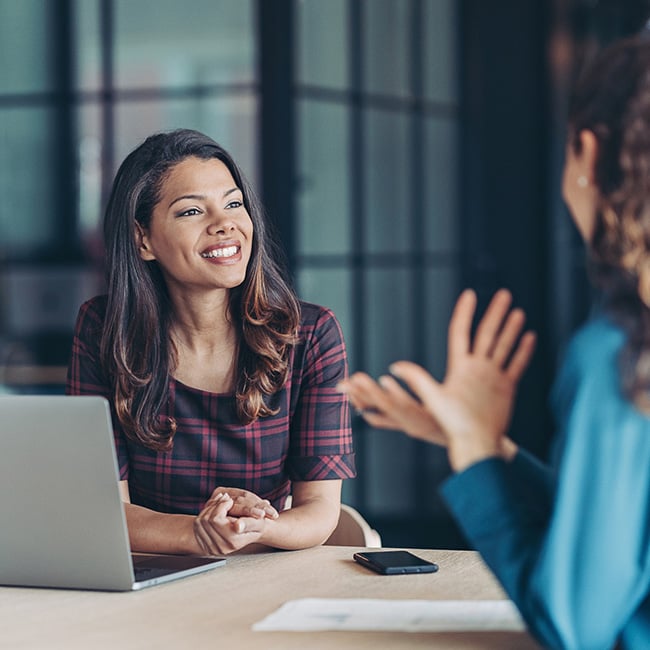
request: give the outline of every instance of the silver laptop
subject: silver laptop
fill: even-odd
[[[91,396],[29,396],[0,396],[0,554],[0,585],[51,587],[120,591],[138,589],[215,568],[226,563],[224,558],[188,556],[131,554],[125,518],[119,491],[119,478],[108,402],[104,398]]]

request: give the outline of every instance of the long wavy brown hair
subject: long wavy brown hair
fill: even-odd
[[[243,194],[245,206],[253,222],[253,245],[245,280],[240,286],[230,291],[229,302],[230,316],[241,332],[237,356],[236,412],[243,425],[276,412],[268,403],[268,398],[283,386],[289,373],[288,356],[296,340],[300,316],[299,303],[283,271],[278,247],[270,234],[262,208],[244,175],[229,154],[213,140],[198,131],[181,129],[150,136],[126,158],[118,170],[104,216],[108,297],[106,319],[101,342],[101,359],[104,370],[112,383],[116,415],[127,436],[152,449],[165,450],[171,447],[177,423],[160,415],[169,398],[169,381],[176,359],[176,351],[170,339],[171,305],[165,282],[157,262],[146,262],[141,259],[136,246],[136,223],[148,227],[163,184],[171,169],[186,158],[217,159],[226,165]]]
[[[645,35],[619,41],[600,53],[577,84],[571,104],[569,118],[571,143],[576,151],[580,151],[580,132],[585,129],[594,133],[599,144],[594,179],[600,195],[593,237],[588,243],[591,271],[595,285],[603,291],[607,311],[624,327],[627,337],[619,358],[619,363],[624,393],[643,411],[650,412],[650,41]]]

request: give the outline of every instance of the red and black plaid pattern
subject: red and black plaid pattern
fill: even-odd
[[[356,475],[348,401],[334,388],[347,374],[346,350],[339,324],[331,310],[308,303],[301,303],[302,314],[299,341],[290,354],[292,371],[284,388],[270,398],[272,405],[280,409],[277,415],[261,418],[246,427],[237,421],[233,395],[215,394],[189,387],[170,377],[170,398],[162,417],[175,417],[177,428],[172,451],[164,452],[150,450],[126,438],[113,413],[116,446],[121,479],[128,479],[132,502],[158,511],[191,514],[198,512],[217,486],[245,488],[270,501],[276,508],[281,509],[294,481],[352,478]],[[99,347],[106,306],[106,296],[87,301],[79,310],[66,389],[67,394],[91,394],[104,396],[111,402],[111,390],[99,364]]]

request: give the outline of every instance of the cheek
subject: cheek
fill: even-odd
[[[254,236],[254,228],[252,220],[249,217],[246,223],[242,225],[242,229],[246,236],[251,247],[253,242]]]

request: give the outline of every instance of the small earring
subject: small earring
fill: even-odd
[[[582,175],[577,178],[577,183],[578,187],[582,188],[586,188],[589,184],[588,178],[586,176]]]

